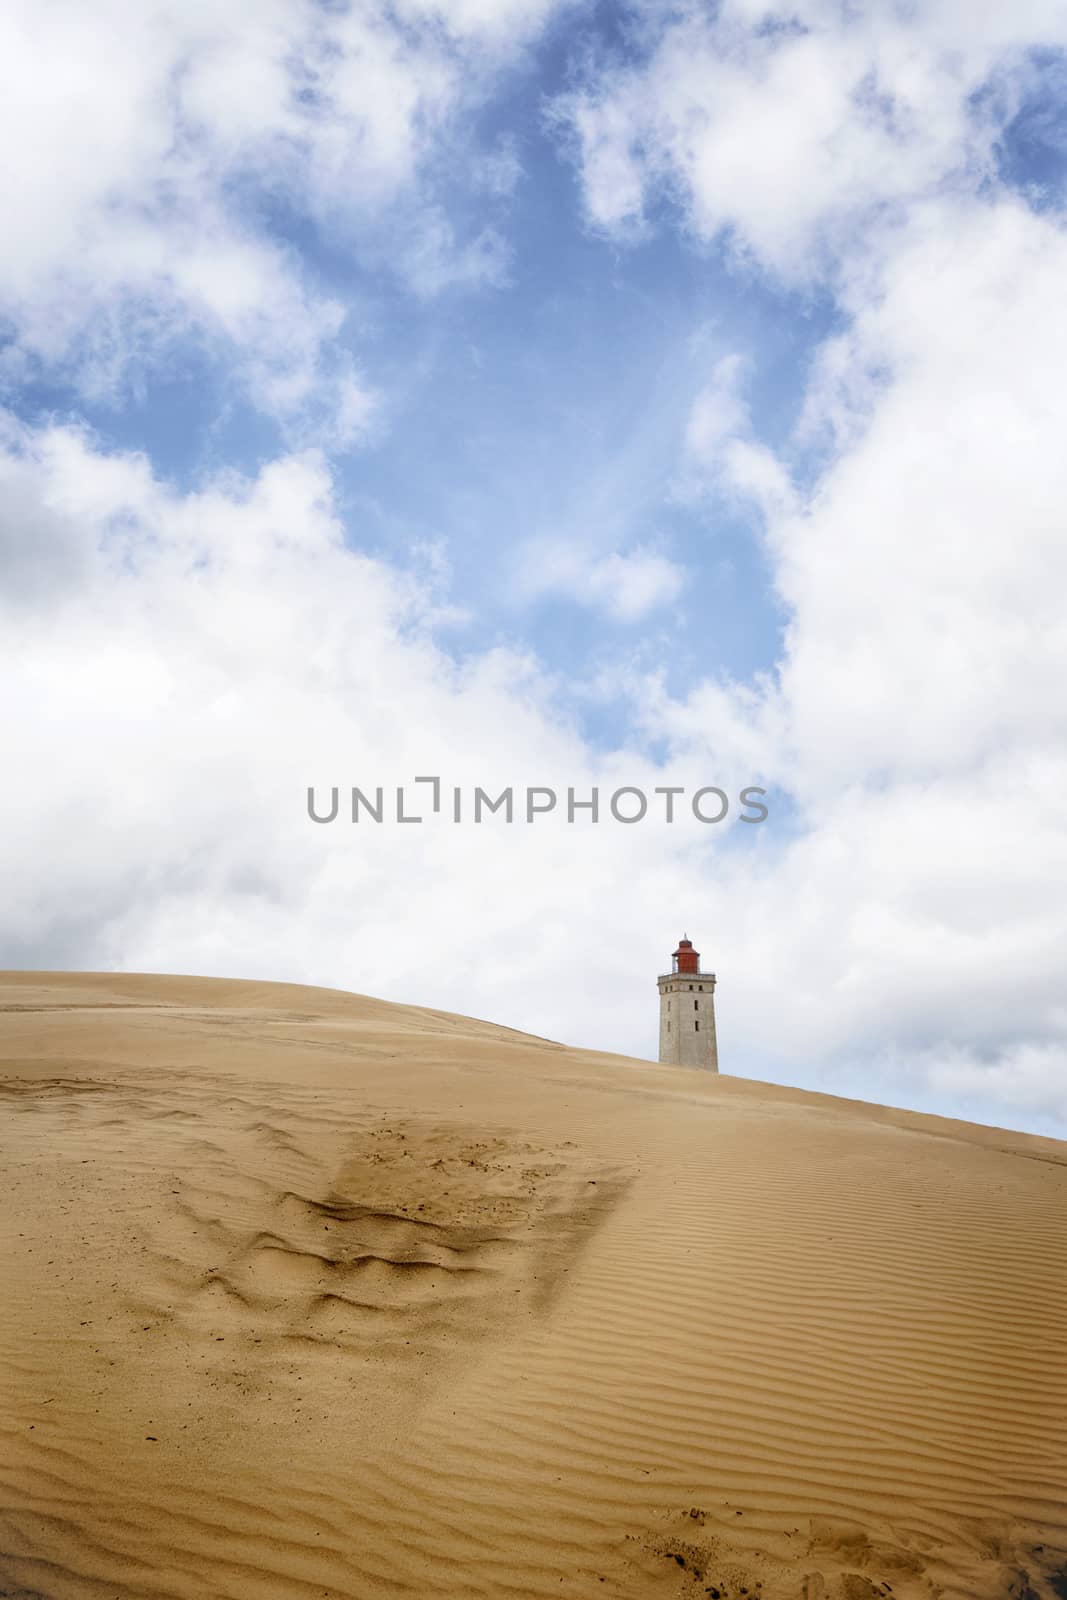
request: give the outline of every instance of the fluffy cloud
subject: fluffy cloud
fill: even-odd
[[[725,783],[735,795],[747,776],[682,761],[668,778],[637,751],[596,757],[553,705],[553,684],[529,657],[495,649],[458,663],[440,652],[430,634],[437,598],[423,582],[347,546],[324,463],[315,454],[278,459],[253,479],[229,475],[183,496],[160,484],[143,458],[103,451],[75,430],[11,431],[0,463],[0,565],[8,608],[0,634],[0,693],[12,762],[2,796],[0,945],[5,963],[231,972],[325,982],[487,1014],[543,1032],[639,1050],[654,1048],[655,974],[680,931],[673,921],[698,907],[708,867],[734,824],[568,824],[562,813],[568,786],[582,799],[626,785]],[[332,787],[408,785],[408,810],[429,799],[410,780],[436,772],[445,786],[445,814],[414,826],[347,821],[317,827],[306,815],[307,786],[325,802]],[[505,786],[556,785],[561,812],[534,823],[450,823],[452,785],[498,793]]]
[[[744,762],[792,799],[793,839],[769,872],[722,863],[719,896],[740,919],[738,993],[749,1049],[774,1056],[793,1048],[825,1063],[866,1060],[871,1076],[914,1074],[927,1092],[1062,1116],[1067,1037],[1059,954],[1067,942],[1067,827],[1059,800],[1067,770],[1067,633],[1061,600],[1067,581],[1064,363],[1067,341],[1058,305],[1067,264],[1067,237],[1055,209],[1027,206],[997,179],[997,141],[1037,80],[1040,50],[1067,45],[1064,11],[1039,1],[979,16],[949,0],[919,7],[766,6],[728,0],[718,7],[633,8],[635,58],[604,58],[555,113],[571,134],[588,216],[599,228],[638,238],[670,201],[690,237],[726,242],[736,263],[835,294],[841,329],[819,348],[796,431],[777,455],[759,440],[745,397],[752,366],[743,352],[719,361],[693,407],[680,455],[679,492],[717,509],[747,507],[764,543],[788,623],[776,671],[744,684],[712,679],[673,699],[656,679],[628,682],[642,724],[681,751]]]
[[[747,764],[793,798],[796,835],[768,877],[725,869],[731,905],[747,896],[740,1001],[756,1050],[781,1053],[787,1026],[794,1047],[827,1061],[862,1054],[865,1041],[892,1040],[900,1061],[922,1062],[928,1091],[952,1089],[1060,1115],[1067,1036],[1061,973],[1067,919],[1067,827],[1060,798],[1067,775],[1067,632],[1061,599],[1067,585],[1067,469],[1057,442],[1067,428],[1061,373],[1067,338],[1056,309],[1067,264],[1067,237],[1057,223],[1004,195],[972,204],[939,202],[916,210],[851,302],[848,328],[825,347],[812,379],[800,437],[820,440],[827,462],[805,492],[752,436],[735,363],[719,368],[695,407],[686,445],[709,495],[747,493],[758,514],[789,624],[776,672],[752,683],[707,682],[673,701],[656,685],[635,686],[646,727],[668,733],[676,752],[700,750]],[[765,470],[746,479],[744,466],[755,457]]]
[[[779,751],[797,795],[814,805],[828,788],[867,773],[886,780],[927,781],[1056,746],[1067,734],[1067,717],[1058,688],[1067,667],[1067,637],[1058,598],[1067,579],[1067,543],[1062,536],[1067,470],[1055,443],[1066,417],[1058,364],[1067,357],[1067,342],[1056,309],[1067,256],[1064,231],[1007,196],[995,202],[919,210],[883,262],[877,293],[855,300],[848,329],[825,348],[810,391],[804,426],[835,440],[830,463],[807,498],[762,498],[778,587],[794,618],[774,694],[787,706],[792,741]],[[732,438],[716,447],[733,487]],[[864,373],[879,374],[870,386],[855,382]]]
[[[166,0],[106,0],[89,11],[70,0],[15,0],[0,21],[0,141],[8,153],[0,183],[6,242],[0,266],[0,313],[12,337],[2,365],[9,384],[39,372],[73,378],[85,393],[113,395],[185,337],[226,352],[230,373],[256,405],[289,426],[310,419],[332,443],[351,443],[368,423],[373,397],[339,339],[347,308],[319,286],[269,217],[279,207],[331,229],[343,250],[394,228],[397,198],[404,197],[404,241],[392,256],[425,293],[449,283],[499,279],[503,245],[489,230],[470,241],[456,236],[434,202],[429,166],[460,133],[464,117],[552,10],[551,0],[518,0],[495,8],[466,0],[322,7],[311,0],[267,0],[238,12],[199,0],[175,7]]]
[[[737,353],[720,358],[692,406],[685,432],[681,471],[678,476],[677,491],[682,498],[719,498],[754,503],[766,512],[792,509],[796,498],[786,470],[771,451],[755,438],[750,412],[744,397],[744,384],[750,365]]]
[[[957,0],[933,0],[923,5],[847,6],[836,0],[814,0],[803,7],[752,0],[724,0],[721,5],[633,6],[630,14],[639,57],[601,59],[580,88],[555,104],[555,121],[568,132],[578,162],[588,217],[597,227],[631,234],[644,228],[667,196],[679,201],[687,228],[703,240],[727,235],[742,258],[751,257],[789,280],[812,281],[846,248],[856,230],[897,215],[915,200],[956,182],[969,190],[993,171],[995,142],[1028,82],[1034,49],[1067,45],[1064,8],[1048,0],[976,11]]]

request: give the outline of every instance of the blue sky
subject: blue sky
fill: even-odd
[[[346,308],[339,338],[380,400],[382,415],[366,439],[331,454],[338,496],[352,544],[396,563],[421,565],[427,545],[438,548],[465,614],[442,638],[456,653],[519,640],[564,678],[583,680],[620,654],[664,665],[673,689],[708,671],[745,678],[774,666],[784,619],[751,509],[687,495],[679,446],[687,417],[717,355],[740,350],[750,364],[750,399],[760,438],[776,449],[788,446],[813,354],[834,324],[834,300],[818,286],[791,289],[735,267],[721,249],[696,247],[672,226],[668,208],[644,238],[622,242],[587,228],[564,135],[552,126],[551,110],[592,39],[612,30],[611,14],[563,18],[506,78],[476,121],[477,144],[516,163],[514,186],[505,196],[474,192],[464,170],[440,173],[439,200],[461,240],[492,228],[501,241],[499,279],[425,292],[391,267],[389,239],[395,216],[373,229],[370,242],[341,240],[251,183],[238,184],[234,202],[298,258],[309,282]],[[29,420],[53,414],[82,418],[109,444],[147,453],[157,473],[188,490],[221,465],[253,473],[284,445],[284,431],[232,390],[224,352],[206,353],[201,335],[170,342],[150,370],[96,404],[59,383],[25,386],[17,410]],[[516,571],[523,548],[547,537],[604,553],[650,544],[685,571],[684,588],[666,617],[611,618],[562,593],[525,593]],[[610,742],[626,731],[611,705],[584,702],[578,710],[590,739]]]
[[[1062,889],[1067,848],[1053,803],[1066,749],[1055,683],[1063,662],[1059,381],[1065,140],[1064,18],[1038,0],[979,21],[950,0],[926,7],[557,5],[548,0],[410,0],[393,7],[272,0],[249,17],[116,4],[110,30],[57,3],[13,8],[6,53],[11,241],[1,274],[8,706],[17,771],[7,828],[10,892],[0,960],[29,964],[236,972],[361,988],[644,1056],[654,1048],[654,977],[684,924],[719,972],[725,1069],[1019,1125],[1060,1128],[1063,1109]],[[766,784],[774,799],[765,827],[421,834],[418,841],[310,832],[296,805],[307,783],[398,782],[435,764],[465,782]],[[429,956],[418,973],[399,971],[387,954],[398,929],[416,925]],[[612,947],[578,969],[571,954],[607,929]]]

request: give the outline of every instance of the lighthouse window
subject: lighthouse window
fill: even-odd
[[[699,1021],[695,1021],[695,1031],[699,1031]]]
[[[689,986],[689,990],[692,991],[694,987],[694,985],[690,984]]]
[[[667,1031],[670,1032],[671,1025],[669,1019],[667,1022]]]
[[[697,1010],[699,1006],[699,1001],[695,999],[694,1002],[694,1010]]]

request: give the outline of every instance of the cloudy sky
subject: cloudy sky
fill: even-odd
[[[253,7],[189,0],[9,0],[0,19],[0,340],[0,666],[4,743],[0,964],[232,974],[333,985],[484,1016],[581,1045],[654,1055],[657,975],[685,930],[717,973],[722,1068],[741,1074],[1059,1134],[1067,1127],[1067,450],[1067,12],[1059,0],[976,7],[959,0],[595,4],[595,0],[261,0]],[[451,822],[451,789],[568,790],[720,786],[733,802],[721,824],[604,816]],[[446,802],[415,825],[346,820],[350,786],[392,793],[418,775],[440,775]],[[767,788],[768,819],[746,826],[735,799],[746,784]],[[343,794],[338,822],[309,820],[307,786]]]

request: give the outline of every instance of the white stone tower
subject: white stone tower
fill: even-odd
[[[715,974],[701,972],[699,954],[684,935],[672,957],[672,971],[657,979],[660,1002],[659,1062],[718,1072],[717,1046],[714,1007]]]

